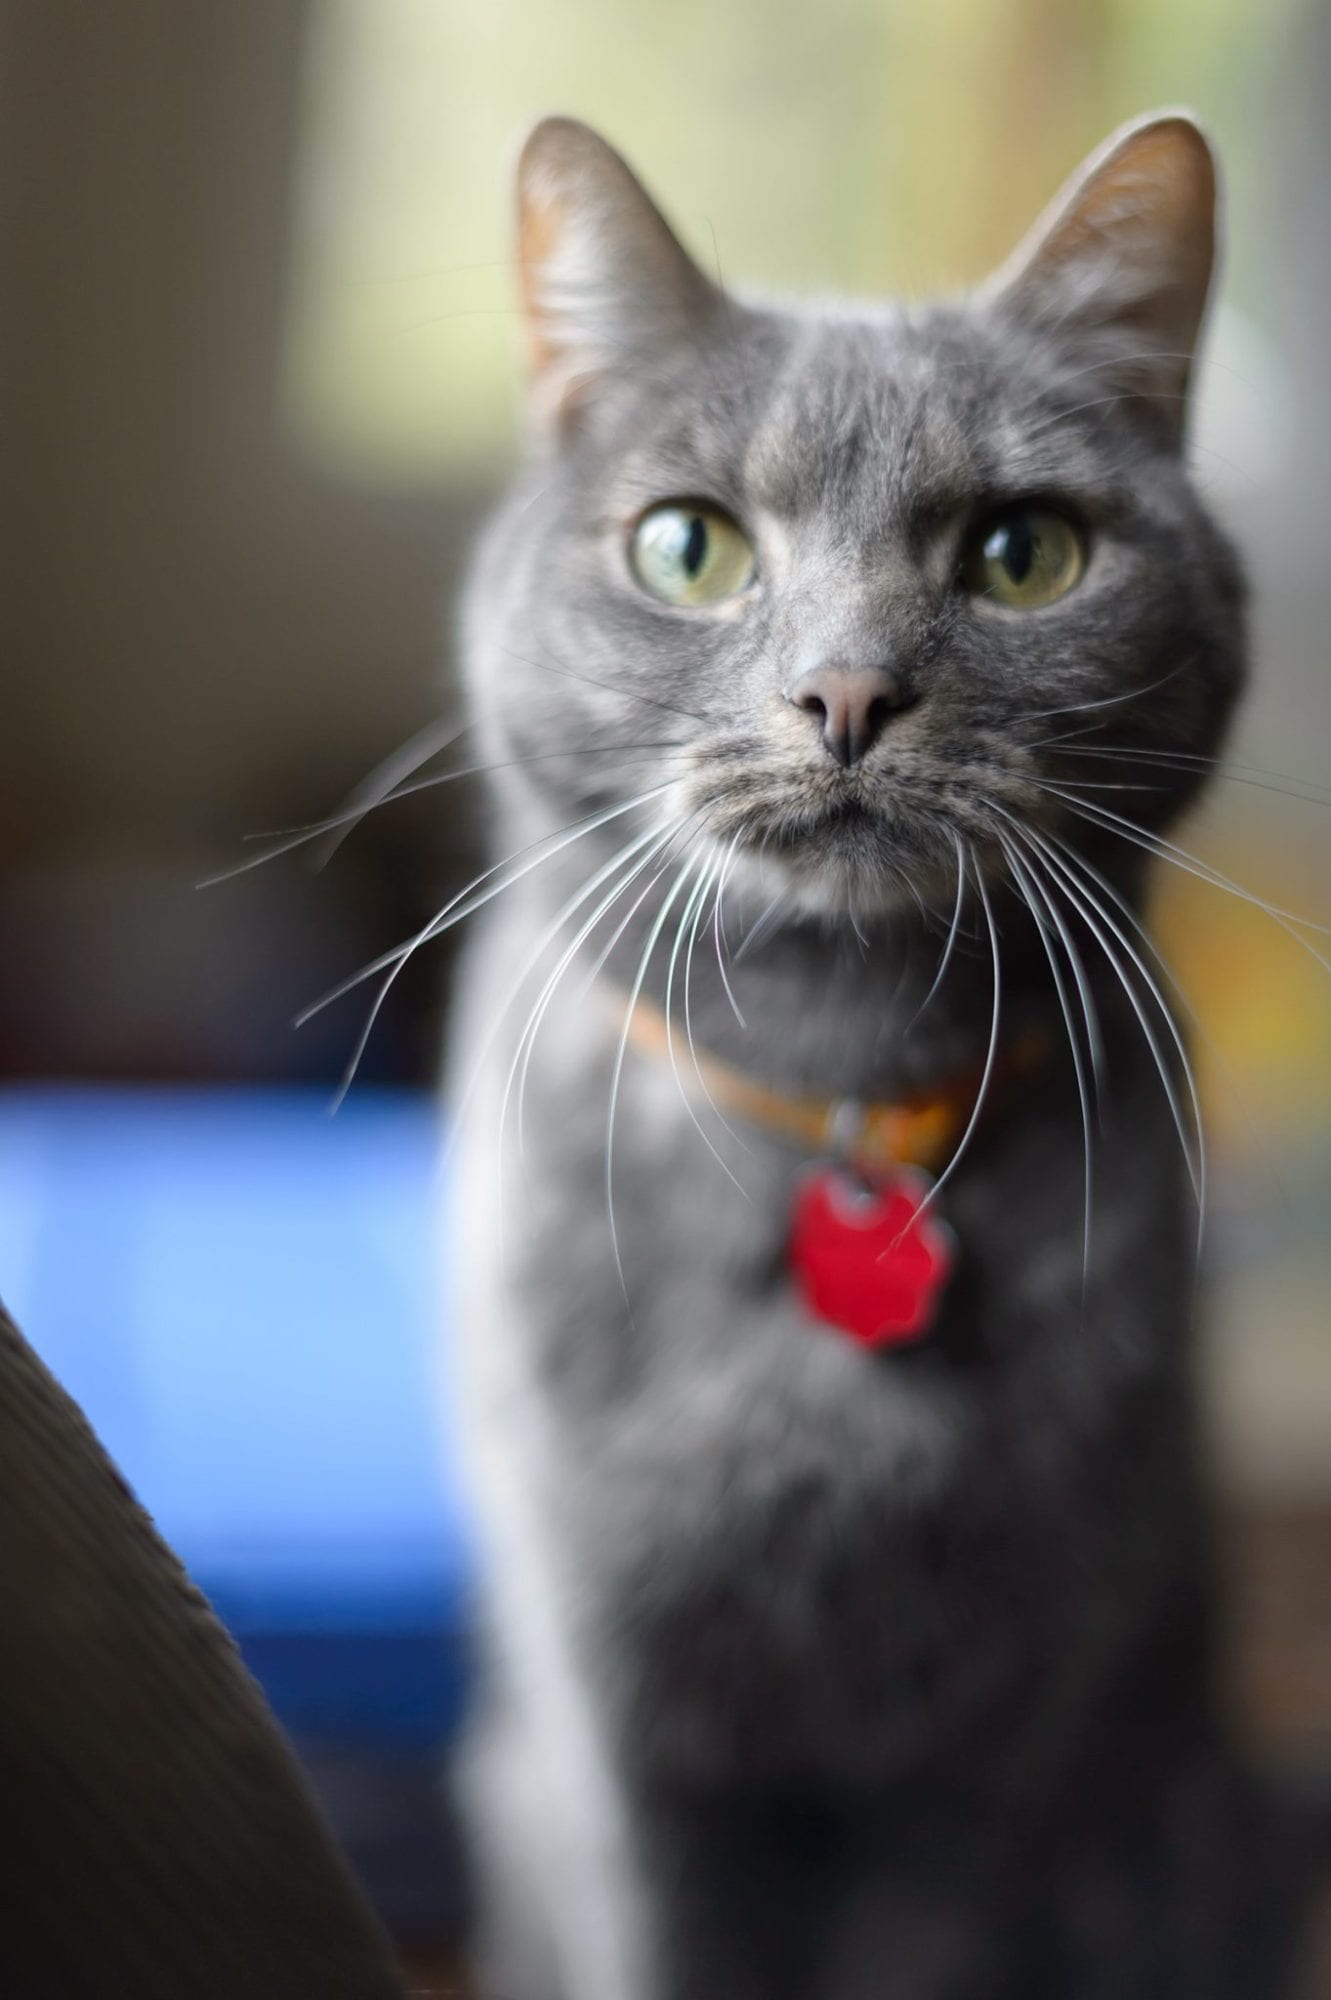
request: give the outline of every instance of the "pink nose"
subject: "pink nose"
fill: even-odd
[[[800,672],[785,691],[787,700],[816,719],[825,748],[840,766],[848,769],[866,754],[893,716],[910,704],[911,696],[904,691],[899,675],[888,666],[853,667],[830,661]]]

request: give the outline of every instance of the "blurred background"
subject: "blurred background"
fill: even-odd
[[[1229,254],[1191,450],[1196,479],[1246,551],[1256,590],[1256,682],[1228,775],[1182,840],[1254,891],[1326,923],[1331,701],[1330,123],[1331,10],[1313,0],[930,0],[728,0],[728,5],[454,0],[0,0],[0,436],[4,440],[0,828],[0,1127],[0,1281],[39,1346],[73,1342],[34,1274],[33,1216],[63,1199],[37,1086],[87,1084],[99,1169],[114,1180],[140,1100],[103,1087],[172,1086],[311,1090],[322,1106],[356,1042],[364,1004],[353,995],[294,1032],[297,1010],[429,919],[474,854],[475,797],[447,786],[373,813],[322,870],[301,850],[200,893],[195,885],[251,856],[254,836],[333,813],[379,762],[452,709],[449,604],[477,522],[504,479],[519,437],[508,181],[516,134],[546,108],[584,115],[631,155],[703,262],[766,288],[913,295],[974,280],[1004,253],[1081,155],[1120,119],[1164,102],[1195,106],[1218,139],[1229,177]],[[1236,1684],[1265,1746],[1331,1766],[1331,975],[1262,913],[1175,870],[1158,896],[1165,948],[1200,1014],[1216,1179],[1203,1385],[1237,1591]],[[418,958],[377,1025],[351,1103],[397,1105],[420,1147],[446,996],[449,958],[441,947]],[[223,1260],[266,1326],[277,1296],[236,1207]],[[204,1339],[187,1276],[171,1299],[176,1344]],[[298,1258],[279,1293],[287,1324],[310,1309]],[[266,1334],[246,1379],[253,1407],[265,1401]],[[244,1430],[216,1485],[247,1480]],[[95,1342],[99,1294],[91,1262],[82,1338]],[[217,1346],[234,1345],[249,1310],[235,1300]],[[317,1119],[301,1159],[327,1158]],[[142,1139],[160,1165],[174,1140]],[[391,1410],[374,1449],[392,1453]]]

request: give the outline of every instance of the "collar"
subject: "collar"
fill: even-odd
[[[663,1009],[639,998],[627,1026],[628,1044],[645,1057],[672,1062],[686,1087],[692,1080],[716,1108],[816,1156],[837,1158],[854,1167],[880,1173],[892,1167],[913,1166],[934,1172],[948,1160],[974,1111],[983,1070],[975,1064],[932,1087],[895,1100],[860,1101],[852,1098],[787,1095],[702,1052],[679,1059],[679,1031],[670,1029]],[[999,1055],[994,1072],[994,1084],[1041,1066],[1046,1048],[1043,1035],[1024,1036]]]

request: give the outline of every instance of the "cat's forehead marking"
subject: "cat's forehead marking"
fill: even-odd
[[[776,517],[835,511],[847,526],[866,513],[880,525],[885,515],[909,516],[962,504],[976,484],[977,468],[959,384],[950,382],[919,343],[903,315],[873,319],[820,316],[799,327],[744,456],[743,482],[754,503]]]

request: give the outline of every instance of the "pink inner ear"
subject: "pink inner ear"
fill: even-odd
[[[1112,332],[1116,322],[1156,347],[1184,375],[1204,310],[1214,254],[1215,171],[1210,151],[1198,129],[1184,117],[1166,117],[1127,132],[1093,155],[1052,204],[995,279],[992,291],[1028,319],[1066,326],[1074,335],[1082,318],[1099,333]]]
[[[549,322],[541,300],[541,277],[555,253],[565,225],[563,206],[548,188],[537,190],[527,180],[522,187],[519,215],[518,250],[519,281],[524,305],[529,361],[534,373],[542,374],[554,359],[554,347],[548,336]]]
[[[1089,181],[1044,244],[1038,259],[1047,264],[1086,260],[1120,260],[1140,270],[1153,267],[1161,295],[1205,291],[1211,270],[1215,184],[1209,155],[1192,134],[1174,125],[1145,131]]]
[[[648,352],[655,343],[680,339],[714,313],[718,294],[680,245],[655,203],[621,156],[589,128],[570,118],[544,119],[526,141],[519,166],[518,259],[530,357],[539,406],[562,419],[597,380],[625,357]]]
[[[1103,249],[1118,231],[1184,241],[1196,234],[1210,235],[1214,198],[1214,177],[1208,153],[1193,130],[1171,122],[1142,132],[1087,182],[1069,213],[1046,241],[1046,255],[1083,255],[1087,248]]]

